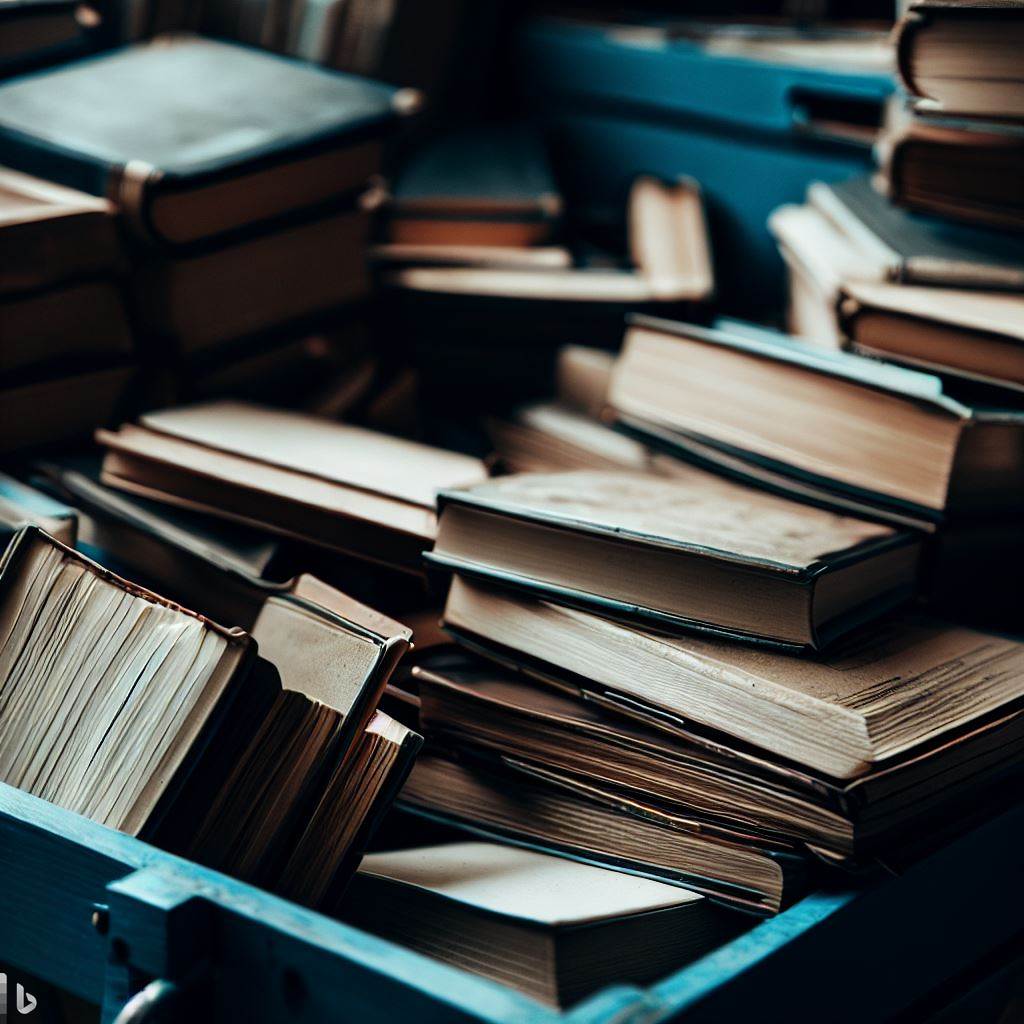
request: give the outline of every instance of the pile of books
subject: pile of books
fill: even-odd
[[[805,204],[778,210],[771,224],[790,269],[792,334],[715,315],[711,245],[699,184],[645,175],[623,185],[624,230],[584,236],[534,125],[506,122],[434,132],[400,154],[384,148],[413,102],[405,91],[235,44],[175,35],[4,82],[0,92],[0,290],[0,455],[0,782],[560,1007],[612,982],[647,984],[786,908],[824,878],[857,880],[900,870],[1013,798],[1024,766],[1024,642],[994,630],[991,609],[1012,610],[1024,490],[1023,245],[1008,232],[1012,202],[994,188],[977,218],[969,197],[926,199],[924,185],[892,186],[905,210],[868,180],[811,186]],[[1019,23],[1013,4],[915,4],[900,43],[914,83],[956,115],[1020,116],[1000,41]],[[478,432],[446,447],[423,442],[455,417]],[[371,5],[351,3],[345,14],[369,41]]]
[[[568,221],[542,138],[533,126],[500,122],[442,134],[418,149],[397,178],[386,210],[385,241],[375,249],[393,323],[389,333],[405,343],[399,356],[417,367],[423,387],[438,407],[457,401],[485,414],[548,393],[558,346],[577,340],[614,349],[619,345],[624,312],[643,310],[702,317],[715,289],[711,250],[700,187],[689,178],[666,181],[647,175],[632,181],[625,203],[626,239],[581,238]]]
[[[0,100],[0,163],[115,202],[130,255],[129,294],[142,358],[152,383],[160,372],[172,378],[169,395],[208,393],[248,375],[257,377],[292,354],[316,364],[316,351],[294,352],[295,340],[307,328],[320,332],[345,321],[370,290],[366,259],[375,176],[381,167],[383,136],[416,105],[416,96],[373,81],[327,72],[258,51],[191,36],[170,36],[6,82]],[[322,377],[329,342],[322,342],[318,372]],[[82,244],[69,238],[63,247],[77,253]]]

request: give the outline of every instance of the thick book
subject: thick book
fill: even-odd
[[[737,932],[736,922],[698,894],[652,880],[613,872],[519,848],[481,842],[458,843],[372,853],[364,858],[344,905],[343,917],[351,923],[435,958],[521,990],[549,1005],[568,1006],[605,985],[610,976],[620,983],[644,984],[701,956]]]
[[[1002,395],[1003,401],[1020,401],[1020,392],[1024,392],[1024,299],[1020,295],[880,284],[849,283],[844,287],[839,315],[853,351],[863,355],[878,357],[956,379],[990,385],[1016,393]],[[993,390],[990,397],[996,402],[1000,396]]]
[[[671,732],[626,715],[593,692],[583,697],[568,676],[551,674],[546,682],[493,662],[458,652],[439,652],[413,669],[419,700],[419,725],[430,742],[446,747],[481,747],[511,758],[521,757],[556,772],[568,772],[641,801],[731,827],[799,843],[830,858],[854,864],[888,852],[908,838],[928,834],[967,803],[977,801],[988,788],[1016,771],[1024,741],[1024,707],[1013,706],[867,774],[844,782],[813,772],[690,721]]]
[[[895,124],[878,146],[881,157],[878,183],[892,201],[907,208],[980,226],[1019,231],[1024,227],[1024,132],[1019,125],[978,124],[952,119],[930,119],[911,117]]]
[[[382,134],[410,105],[410,94],[383,84],[328,71],[298,61],[228,43],[182,35],[120,49],[0,85],[0,161],[18,169],[95,195],[113,198],[129,222],[149,238],[170,245],[189,244],[314,206],[362,186],[379,168]]]
[[[840,780],[857,778],[971,724],[1015,707],[1024,695],[1024,645],[1012,639],[946,623],[912,612],[895,615],[855,632],[828,654],[794,658],[786,653],[697,636],[670,637],[636,629],[608,619],[456,577],[444,612],[447,629],[510,653],[511,659],[569,674],[582,692],[596,694],[622,712],[637,714],[650,724],[674,731],[694,723],[718,731],[782,759]]]
[[[451,130],[426,142],[404,165],[396,177],[387,213],[387,232],[390,242],[409,245],[509,247],[533,247],[551,242],[558,230],[563,205],[540,133],[530,125],[513,123],[498,123]]]
[[[107,200],[6,168],[0,168],[0,265],[4,267],[0,285],[0,293],[33,291],[58,283],[109,275],[120,267],[122,258],[113,205]]]
[[[914,0],[898,25],[896,46],[900,76],[909,92],[915,97],[918,112],[988,118],[1024,119],[1024,81],[1020,74],[1019,58],[1024,39],[1021,0]]]
[[[907,284],[1018,291],[1024,286],[1024,242],[1013,234],[953,223],[941,217],[912,215],[892,204],[873,187],[867,178],[856,178],[838,183],[813,183],[808,190],[808,203],[829,220],[845,237],[856,252],[860,263],[859,279],[889,280]]]
[[[253,664],[254,646],[244,631],[224,628],[113,575],[107,570],[31,526],[17,535],[0,562],[0,692],[4,693],[0,732],[4,737],[0,769],[4,781],[118,830],[137,835],[150,833],[211,740],[211,730],[229,707],[251,714],[239,692]],[[260,705],[259,692],[252,692],[252,709]]]
[[[939,377],[842,352],[824,351],[766,331],[714,330],[645,317],[634,317],[613,376],[608,400],[620,420],[645,435],[645,424],[680,439],[695,438],[713,462],[716,450],[727,460],[765,468],[781,488],[788,477],[799,488],[808,483],[825,502],[829,493],[874,507],[877,514],[907,514],[927,522],[955,516],[1012,511],[1021,507],[1024,490],[1024,464],[1019,455],[1024,434],[1024,416],[1018,411],[966,404],[947,393]]]
[[[892,528],[815,509],[715,477],[697,468],[682,468],[672,477],[609,471],[527,474],[499,478],[466,490],[443,492],[439,498],[440,524],[430,563],[453,571],[498,580],[553,600],[670,631],[694,629],[799,648],[821,648],[855,625],[912,594],[920,552],[920,539]]]
[[[565,773],[543,769],[522,758],[505,758],[482,752],[429,750],[420,755],[398,799],[398,807],[481,836],[660,881],[711,897],[727,906],[759,915],[774,914],[800,896],[806,884],[808,859],[792,847],[734,829],[718,828],[615,793]]]
[[[241,403],[219,402],[149,413],[115,431],[100,431],[96,438],[107,449],[102,481],[131,493],[255,526],[418,573],[422,551],[432,545],[437,526],[436,495],[440,489],[482,481],[488,475],[482,462],[472,457],[310,416]]]

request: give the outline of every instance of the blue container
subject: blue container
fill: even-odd
[[[169,1017],[121,1015],[120,1020],[214,1021],[223,1024],[430,1022],[451,1024],[657,1024],[665,1021],[859,1024],[894,1019],[919,1021],[953,1006],[969,1010],[946,1020],[992,1022],[1019,970],[1024,932],[1020,881],[1024,875],[1024,805],[1007,811],[912,867],[905,874],[866,886],[816,893],[720,949],[647,989],[615,984],[561,1014],[495,983],[467,974],[163,852],[0,784],[0,973],[6,973],[9,992],[28,974],[103,1006],[105,1024],[113,1022],[130,1000],[167,1005]]]
[[[783,307],[784,269],[766,225],[769,213],[782,203],[802,201],[807,184],[814,180],[835,181],[863,173],[872,163],[870,122],[881,118],[882,105],[895,86],[889,74],[808,68],[711,53],[692,40],[540,18],[524,28],[518,49],[518,69],[530,107],[547,123],[563,188],[586,222],[600,223],[622,214],[628,181],[644,171],[668,177],[686,173],[700,181],[708,205],[716,256],[718,292],[724,309],[754,318]]]

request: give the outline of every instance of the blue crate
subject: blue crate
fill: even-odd
[[[720,1022],[744,1019],[791,1024],[880,1021],[948,1005],[982,975],[995,974],[1019,957],[1024,934],[1024,806],[1008,811],[914,866],[901,877],[809,896],[789,910],[649,988],[614,985],[561,1014],[492,982],[468,975],[127,837],[0,784],[0,966],[13,980],[21,970],[103,1006],[105,1024],[110,1024],[135,992],[178,998],[184,1004],[173,1020],[279,1024],[284,1021],[353,1022],[417,1021],[459,1024],[652,1024],[668,1021]]]

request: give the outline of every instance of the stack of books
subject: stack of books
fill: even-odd
[[[1024,223],[1024,86],[1019,66],[1022,31],[1019,2],[949,3],[942,0],[919,0],[910,4],[898,27],[897,49],[900,74],[913,100],[913,112],[900,119],[888,141],[881,179],[890,197],[901,205],[969,223],[1019,231]]]
[[[124,260],[110,202],[6,168],[0,168],[0,385],[0,401],[4,409],[0,454],[7,455],[30,445],[45,445],[86,439],[96,424],[108,421],[116,414],[131,378],[135,354],[122,291]]]
[[[1013,165],[1014,135],[1021,119],[1011,56],[1021,25],[1013,4],[912,3],[897,32],[901,75],[914,99],[894,98],[888,129],[878,147],[882,167],[874,178],[810,186],[806,204],[777,210],[770,222],[790,272],[790,329],[809,342],[851,352],[919,373],[901,378],[912,386],[959,405],[970,422],[1000,422],[1004,438],[1016,433],[1024,385],[1024,244],[1019,235],[1019,210],[1024,197],[1020,167]],[[1024,559],[1016,528],[1016,511],[987,499],[948,504],[938,522],[930,587],[936,599],[980,607],[977,593],[965,601],[962,584],[973,575],[987,613],[993,613],[1008,594],[1005,582]],[[1008,493],[1020,455],[1012,441],[1000,453]],[[978,434],[970,432],[958,449],[966,457]]]
[[[713,294],[714,277],[701,189],[691,178],[669,182],[647,175],[632,182],[627,201],[628,237],[620,248],[577,238],[562,222],[562,202],[540,138],[531,130],[498,126],[485,132],[457,133],[437,140],[420,152],[397,180],[388,223],[389,239],[375,251],[385,263],[381,281],[390,294],[391,334],[406,341],[405,357],[418,368],[424,388],[443,407],[455,397],[483,413],[549,394],[555,355],[559,346],[581,340],[614,350],[620,341],[622,316],[629,310],[650,310],[700,316]]]
[[[618,469],[523,473],[441,493],[439,534],[428,561],[454,576],[443,619],[462,651],[439,650],[415,669],[421,726],[429,741],[400,799],[413,812],[497,838],[670,881],[755,913],[774,913],[798,895],[821,862],[857,870],[907,857],[910,845],[937,841],[1019,763],[1024,644],[943,622],[905,604],[918,589],[928,517],[951,504],[1018,508],[1023,488],[1006,475],[1021,445],[1022,421],[1000,413],[991,417],[929,392],[917,375],[847,354],[826,355],[747,329],[745,335],[637,317],[612,372],[607,398],[611,418],[650,447],[675,452],[678,468],[668,476]]]
[[[0,162],[98,195],[112,197],[133,240],[131,293],[147,362],[172,370],[185,393],[199,381],[292,342],[301,331],[333,321],[367,296],[369,285],[365,256],[369,228],[368,185],[381,166],[382,136],[417,103],[415,95],[382,84],[326,71],[255,50],[191,36],[171,36],[8,82],[0,90]]]

